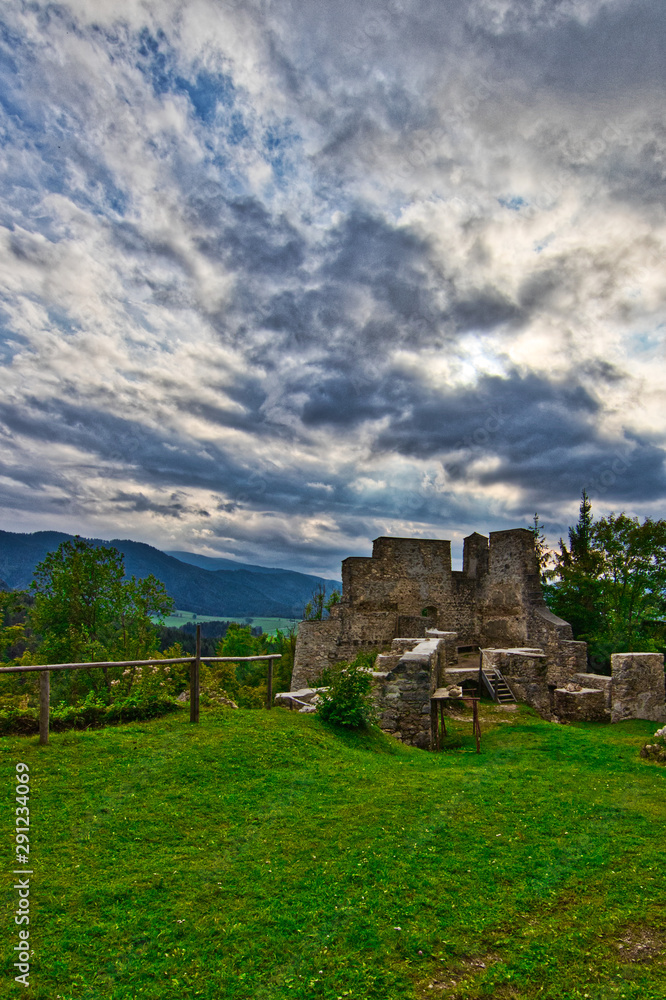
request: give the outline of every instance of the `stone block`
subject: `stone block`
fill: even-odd
[[[612,677],[608,675],[601,675],[592,673],[583,672],[572,675],[572,682],[579,684],[584,688],[599,689],[604,692],[605,700],[605,706],[609,711],[611,707]]]
[[[394,653],[386,654],[379,654],[375,662],[376,671],[391,671],[399,662],[402,654],[399,651]]]
[[[399,637],[393,639],[391,643],[391,654],[397,653],[401,654],[409,650],[411,650],[422,641],[420,638],[410,637]]]
[[[603,721],[608,719],[609,715],[606,705],[605,691],[598,689],[581,687],[579,691],[572,691],[565,688],[557,688],[554,693],[554,713],[560,720],[573,721]]]
[[[664,674],[664,654],[654,653],[629,653],[613,653],[611,657],[612,675],[612,698],[611,721],[616,722],[632,718],[643,719],[660,723],[666,722],[666,696]]]

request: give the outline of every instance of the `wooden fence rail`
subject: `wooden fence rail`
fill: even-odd
[[[141,660],[93,662],[81,663],[14,666],[0,668],[0,674],[15,673],[40,672],[40,714],[39,723],[40,745],[48,745],[50,705],[50,671],[118,667],[149,666],[175,664],[190,664],[190,722],[199,723],[200,693],[200,663],[264,661],[268,661],[267,694],[266,709],[272,708],[273,660],[280,659],[282,654],[269,654],[249,656],[204,657],[200,656],[201,644],[200,624],[197,626],[195,655],[187,657]]]

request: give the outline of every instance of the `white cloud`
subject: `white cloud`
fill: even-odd
[[[349,5],[155,2],[71,0],[55,9],[44,4],[4,11],[19,71],[0,83],[15,112],[4,114],[0,193],[0,293],[4,335],[1,451],[5,512],[15,526],[101,529],[121,519],[127,533],[187,549],[197,541],[243,556],[243,546],[334,569],[340,553],[366,546],[372,531],[437,533],[508,526],[539,504],[565,523],[588,470],[597,483],[617,449],[632,454],[632,469],[598,496],[598,504],[656,509],[665,492],[660,387],[666,373],[663,346],[666,219],[661,202],[666,145],[659,118],[665,81],[650,47],[640,65],[622,54],[633,38],[626,3],[480,0],[433,22],[426,4]],[[615,52],[621,88],[598,59],[601,36]],[[666,26],[663,9],[640,8],[655,41]],[[176,517],[166,501],[176,489],[185,496]]]

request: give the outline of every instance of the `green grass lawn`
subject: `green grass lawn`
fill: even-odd
[[[378,732],[358,735],[330,732],[316,718],[283,711],[203,711],[200,726],[190,725],[186,715],[103,730],[54,734],[45,749],[33,737],[0,739],[3,863],[0,995],[57,1000],[181,1000],[185,998],[406,1000],[423,997],[564,1000],[662,1000],[666,995],[666,770],[638,758],[638,750],[656,727],[643,721],[613,725],[558,726],[544,722],[527,709],[506,713],[484,708],[482,754],[473,753],[470,722],[448,723],[466,736],[461,750],[434,755],[404,747]],[[14,772],[17,761],[29,763],[33,781],[31,803],[33,964],[30,990],[13,983],[12,948],[16,942],[13,846]]]

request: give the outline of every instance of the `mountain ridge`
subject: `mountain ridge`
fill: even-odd
[[[179,609],[228,619],[240,616],[256,616],[300,618],[304,607],[317,585],[324,585],[329,593],[333,585],[340,587],[339,582],[291,570],[263,567],[223,560],[238,567],[233,569],[208,569],[180,559],[151,545],[126,539],[105,539],[88,538],[91,545],[116,547],[123,555],[126,576],[142,577],[152,574],[162,581]],[[31,582],[36,565],[64,541],[73,540],[75,536],[55,531],[17,533],[0,530],[0,577],[13,589],[26,589]],[[215,557],[198,557],[193,553],[182,553],[195,558],[215,561]]]

